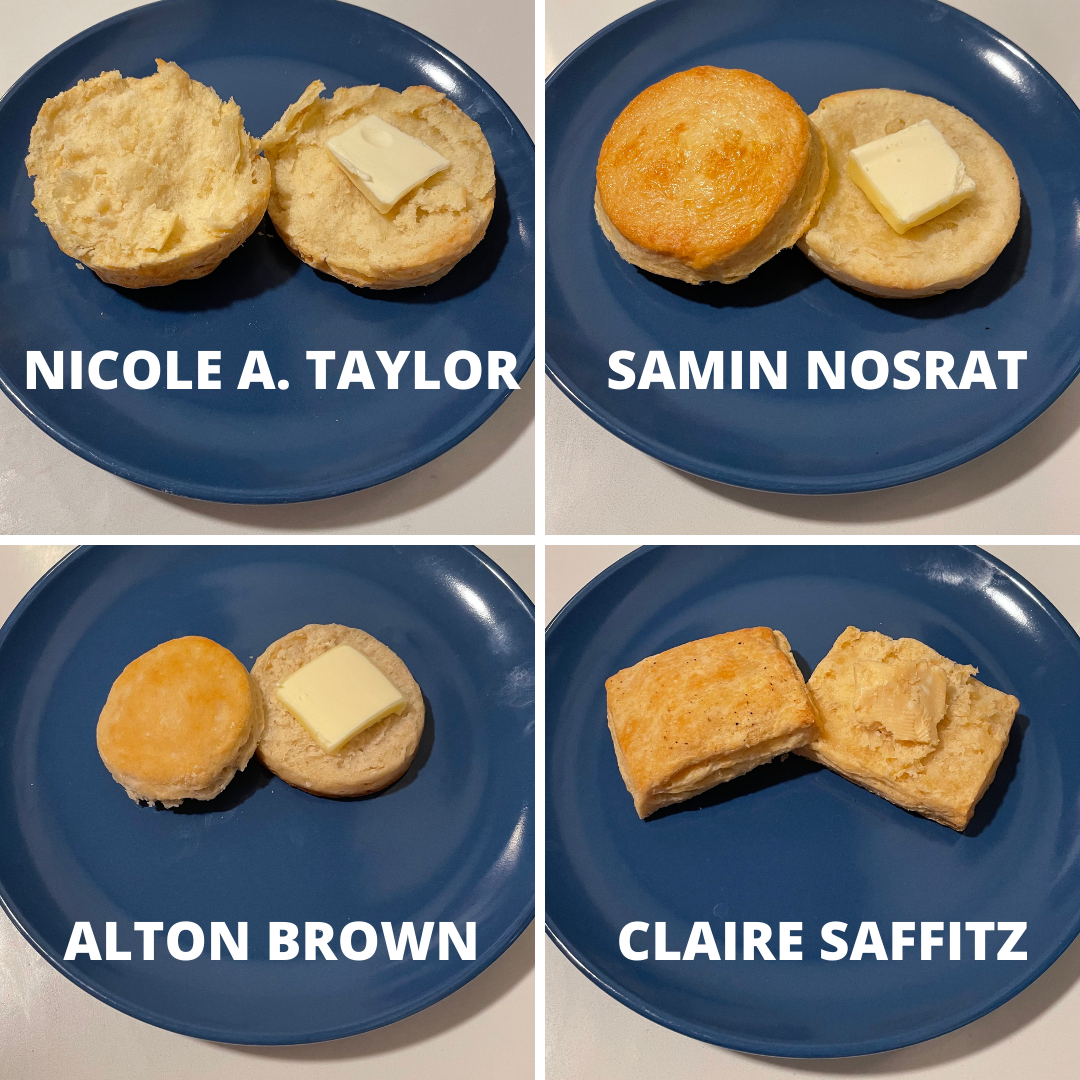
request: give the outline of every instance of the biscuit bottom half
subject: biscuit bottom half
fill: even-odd
[[[808,687],[818,714],[818,735],[798,752],[901,807],[963,832],[976,806],[992,782],[1005,751],[1019,700],[976,680],[977,668],[952,662],[918,640],[907,638],[893,639],[883,634],[847,627],[811,676]],[[886,673],[913,664],[927,665],[944,673],[946,685],[944,713],[934,732],[924,738],[898,738],[880,723],[859,715],[856,698],[859,665]]]
[[[810,118],[820,131],[829,151],[829,178],[818,211],[798,246],[828,276],[861,292],[885,298],[916,299],[963,287],[987,272],[1012,238],[1020,215],[1020,190],[1014,167],[1005,150],[977,123],[956,109],[933,98],[887,88],[844,92],[824,99]],[[847,173],[846,163],[851,150],[928,119],[959,155],[968,176],[976,182],[976,191],[963,201],[926,222],[898,235]]]
[[[271,644],[253,665],[252,676],[261,692],[266,712],[265,732],[257,750],[259,758],[270,771],[291,785],[317,795],[344,799],[374,793],[392,784],[406,772],[416,754],[425,721],[425,707],[421,690],[404,662],[390,648],[362,630],[338,624],[310,624],[288,634]],[[369,659],[406,699],[405,708],[362,729],[336,751],[326,752],[307,729],[276,697],[276,688],[293,673],[336,646],[349,645]]]

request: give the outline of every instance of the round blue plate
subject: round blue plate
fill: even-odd
[[[504,384],[490,391],[486,374],[473,390],[452,390],[443,379],[443,361],[452,351],[471,350],[486,364],[489,349],[515,353],[519,380],[532,361],[534,324],[533,271],[534,150],[526,131],[491,87],[459,60],[417,32],[377,14],[332,0],[164,0],[109,19],[70,40],[34,66],[0,102],[0,226],[6,258],[0,261],[0,387],[42,429],[78,455],[129,480],[175,494],[224,502],[274,503],[319,499],[373,486],[416,468],[457,444],[492,414],[510,392]],[[419,83],[438,88],[481,125],[494,155],[497,180],[495,212],[484,241],[448,275],[430,287],[381,292],[357,289],[305,266],[284,247],[268,216],[246,243],[203,280],[130,291],[107,285],[60,251],[32,207],[33,187],[23,163],[30,131],[43,100],[105,70],[118,69],[126,76],[152,75],[156,56],[178,62],[191,76],[239,102],[248,132],[262,136],[311,81],[319,78],[331,93],[336,87],[376,82],[398,90]],[[162,382],[151,390],[117,389],[26,389],[26,351],[82,350],[85,360],[100,349],[154,351],[163,366]],[[179,378],[193,380],[198,350],[221,351],[221,390],[166,390],[165,351],[179,352]],[[416,390],[411,355],[396,391],[388,391],[376,351],[426,350],[427,377],[440,380],[441,390]],[[274,380],[288,380],[288,390],[235,389],[249,350],[264,350]],[[378,390],[334,389],[349,350],[364,350]],[[307,350],[335,350],[326,390],[315,390],[315,365]]]
[[[42,955],[72,981],[105,1002],[144,1021],[189,1035],[226,1042],[280,1044],[334,1039],[388,1024],[432,1004],[470,980],[508,948],[531,918],[533,899],[533,616],[530,602],[500,570],[475,550],[444,547],[191,547],[81,548],[46,575],[18,606],[0,633],[0,897],[13,921]],[[272,776],[255,758],[216,800],[165,810],[139,806],[113,781],[96,752],[96,720],[113,680],[129,661],[165,639],[203,634],[229,647],[248,667],[271,642],[308,622],[339,622],[364,628],[385,642],[407,663],[424,693],[428,712],[418,755],[404,777],[379,794],[356,800],[321,799]],[[427,960],[389,961],[384,943],[369,961],[347,961],[337,947],[337,931],[353,920],[415,924],[418,936],[424,921],[476,922],[476,960],[438,959],[438,929]],[[294,922],[323,921],[333,926],[336,961],[268,960],[267,923]],[[154,961],[144,961],[133,921],[196,921],[207,935],[207,952],[189,963],[171,958],[159,933]],[[118,923],[119,948],[133,951],[132,961],[62,960],[75,921],[90,920],[101,949],[105,921]],[[249,960],[209,958],[209,921],[249,922]]]
[[[1080,172],[1080,111],[1050,76],[1023,52],[984,25],[934,0],[901,0],[879,5],[857,0],[762,0],[661,0],[625,17],[586,42],[550,76],[547,93],[547,342],[549,371],[572,400],[614,434],[656,458],[694,474],[744,487],[795,493],[849,492],[897,485],[943,471],[985,452],[1021,430],[1057,398],[1080,370],[1080,227],[1075,210],[1075,178]],[[988,273],[969,287],[929,299],[902,301],[873,300],[833,283],[795,249],[780,254],[739,284],[693,286],[644,273],[620,259],[594,222],[592,203],[599,146],[617,115],[637,93],[666,75],[701,64],[746,68],[774,81],[811,112],[823,97],[845,90],[885,86],[937,97],[974,118],[1004,146],[1017,169],[1023,201],[1017,234]],[[901,350],[952,352],[958,376],[971,350],[987,350],[999,389],[938,390],[858,389],[807,389],[807,351],[845,351],[848,359],[868,348],[892,357]],[[679,380],[679,350],[694,350],[703,364],[708,350],[788,352],[788,390],[727,390],[665,390],[658,382],[644,392],[609,389],[609,354],[632,349],[639,376],[649,350],[664,350]],[[999,350],[1027,350],[1016,390],[1008,390]]]
[[[637,551],[596,578],[565,607],[549,629],[547,672],[547,931],[576,965],[603,989],[644,1016],[690,1036],[751,1053],[798,1057],[857,1056],[917,1043],[964,1025],[1010,999],[1048,967],[1080,930],[1080,728],[1080,639],[1050,604],[1014,572],[976,548],[876,547],[680,547]],[[807,675],[848,624],[921,640],[953,660],[978,666],[983,682],[1019,697],[1020,711],[997,776],[963,835],[903,810],[799,756],[773,762],[640,822],[621,779],[605,720],[605,678],[641,659],[689,640],[748,626],[767,625],[783,630]],[[862,921],[877,921],[888,948],[894,921],[1026,921],[1026,961],[996,960],[1005,933],[988,934],[987,961],[973,960],[973,933],[963,932],[963,959],[948,961],[943,947],[926,963],[909,947],[902,961],[820,959],[819,927],[833,920],[846,922],[849,947]],[[772,927],[775,956],[779,920],[802,921],[802,961],[629,961],[619,953],[619,932],[628,921],[667,922],[668,949],[685,946],[693,921],[709,921],[723,950],[724,922],[765,921]],[[652,947],[652,932],[634,936],[634,948]]]

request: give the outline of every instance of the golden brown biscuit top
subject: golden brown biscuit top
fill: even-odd
[[[792,97],[761,76],[742,70],[704,66],[671,75],[643,91],[619,115],[602,145],[597,170],[597,189],[608,217],[623,236],[646,249],[678,258],[701,270],[731,255],[751,242],[785,204],[806,170],[812,145],[808,117]]]
[[[814,724],[814,714],[800,671],[778,640],[787,641],[768,627],[755,627],[693,641],[647,658],[609,678],[606,683],[610,723],[622,751],[624,762],[638,787],[647,791],[655,782],[708,759],[728,755]]]
[[[204,637],[190,636],[164,642],[128,664],[113,684],[97,725],[98,750],[109,770],[150,783],[170,784],[189,778],[195,782],[211,779],[232,759],[249,734],[253,691],[246,669],[228,649]]]

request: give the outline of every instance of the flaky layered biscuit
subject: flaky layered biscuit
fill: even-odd
[[[34,208],[62,250],[93,270],[104,281],[129,288],[165,285],[207,275],[254,231],[266,210],[270,189],[270,171],[256,140],[247,134],[239,107],[231,100],[224,104],[212,89],[193,80],[176,64],[157,60],[157,74],[142,79],[121,77],[118,71],[106,72],[44,102],[33,128],[25,167],[35,179]]]
[[[825,97],[811,117],[828,147],[829,180],[813,223],[799,243],[800,249],[831,278],[867,294],[892,298],[920,298],[963,287],[987,272],[1011,239],[1020,217],[1020,193],[1016,172],[1005,150],[981,127],[957,109],[929,97],[891,89],[865,89]],[[956,206],[900,235],[896,233],[846,172],[849,151],[923,120],[929,120],[958,154],[977,190]]]
[[[190,636],[165,642],[130,662],[114,682],[98,721],[96,736],[99,754],[112,775],[133,800],[175,807],[184,799],[208,800],[217,796],[248,763],[264,728],[261,699],[244,666],[228,649],[204,637]]]
[[[607,679],[608,723],[621,773],[641,819],[664,806],[683,801],[806,743],[813,736],[814,714],[804,682],[784,635],[764,626],[699,639],[647,658]]]
[[[482,240],[491,218],[495,196],[494,162],[481,127],[441,93],[427,86],[408,87],[402,94],[376,85],[339,88],[329,100],[320,96],[325,84],[316,80],[261,140],[274,177],[269,212],[277,231],[291,251],[310,266],[357,286],[383,290],[426,285],[441,278]],[[370,114],[428,145],[449,161],[451,166],[435,174],[401,199],[388,214],[381,214],[347,177],[326,147],[327,140],[343,132]]]
[[[992,782],[1008,742],[1010,730],[1019,704],[1018,699],[977,681],[977,668],[952,662],[918,640],[909,638],[893,639],[883,634],[848,627],[838,638],[807,684],[818,714],[818,733],[812,742],[796,751],[898,805],[962,832],[969,822],[975,807]],[[946,682],[945,712],[932,740],[899,739],[879,723],[863,723],[856,715],[856,665],[898,665],[926,664],[943,672]]]
[[[779,251],[793,245],[809,225],[826,185],[828,167],[822,141],[795,100],[763,77],[746,71],[703,66],[672,75],[642,92],[619,115],[603,143],[598,162],[594,208],[600,227],[624,260],[651,272],[697,284],[710,279],[730,283],[745,277]]]
[[[421,691],[404,662],[390,648],[366,632],[338,624],[310,624],[278,639],[256,660],[251,673],[262,695],[266,713],[266,728],[257,752],[264,765],[288,783],[314,794],[342,798],[369,794],[385,788],[403,775],[416,754],[424,725],[425,707]],[[338,645],[348,645],[365,655],[406,699],[405,708],[359,731],[337,751],[325,752],[305,726],[278,701],[274,690],[297,670]]]

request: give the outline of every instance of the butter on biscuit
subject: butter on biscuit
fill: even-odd
[[[819,717],[816,738],[796,751],[899,806],[961,831],[969,824],[976,805],[991,784],[1004,753],[1019,703],[1017,698],[979,682],[974,667],[953,662],[918,640],[863,631],[850,626],[840,635],[806,684]]]

